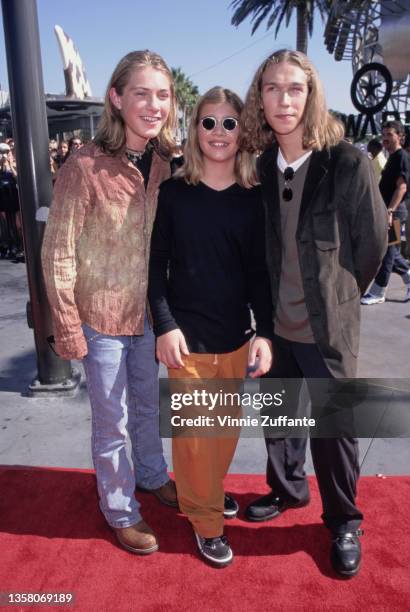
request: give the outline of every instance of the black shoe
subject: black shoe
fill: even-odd
[[[361,560],[361,545],[358,537],[364,533],[360,530],[355,531],[333,536],[331,551],[331,560],[333,568],[339,575],[346,577],[352,577],[357,574],[360,568]]]
[[[237,515],[239,511],[239,505],[237,501],[230,495],[229,494],[225,494],[224,499],[224,510],[223,514],[225,519],[231,519],[236,518]]]
[[[219,567],[224,567],[230,564],[233,559],[233,553],[226,537],[225,536],[210,538],[204,538],[194,532],[198,547],[201,554],[207,561]]]
[[[266,521],[275,518],[281,513],[290,508],[299,508],[305,506],[309,503],[310,498],[308,498],[299,502],[289,502],[277,496],[272,492],[257,499],[248,506],[245,511],[245,516],[249,521],[258,522]]]

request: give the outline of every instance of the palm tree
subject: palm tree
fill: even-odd
[[[232,0],[230,6],[235,10],[231,20],[232,25],[239,26],[247,17],[252,16],[251,20],[253,24],[252,31],[252,36],[263,20],[267,19],[266,29],[270,28],[276,23],[274,35],[276,38],[284,20],[287,28],[291,18],[296,8],[297,26],[297,41],[296,46],[297,50],[307,54],[308,42],[308,36],[312,37],[313,29],[315,8],[319,11],[322,21],[329,13],[332,4],[331,0]]]
[[[190,78],[185,75],[181,68],[172,68],[172,73],[174,82],[175,92],[177,98],[179,109],[181,114],[180,118],[180,126],[182,138],[186,136],[188,118],[199,96],[199,91],[197,86],[192,82]]]

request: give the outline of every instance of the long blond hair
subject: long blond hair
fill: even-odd
[[[130,79],[132,73],[136,70],[151,67],[166,74],[170,83],[171,98],[170,113],[158,137],[152,140],[154,147],[162,157],[170,158],[175,148],[174,134],[176,122],[176,100],[172,74],[168,66],[161,56],[148,50],[130,52],[120,60],[113,73],[108,84],[105,96],[104,108],[94,141],[104,152],[113,155],[125,147],[126,140],[125,129],[125,124],[120,111],[112,102],[110,98],[110,89],[114,88],[118,95],[122,95],[124,90]]]
[[[257,70],[247,93],[244,110],[242,114],[241,127],[240,146],[248,151],[257,152],[263,151],[275,142],[273,130],[267,123],[262,105],[262,83],[264,72],[270,65],[285,62],[292,64],[302,69],[307,78],[308,93],[303,120],[304,131],[303,136],[303,147],[307,149],[320,150],[337,144],[344,137],[344,128],[341,122],[334,117],[328,112],[322,85],[316,70],[309,58],[303,53],[286,49],[282,49],[268,56]]]
[[[243,107],[243,103],[237,94],[228,89],[217,86],[212,88],[200,97],[193,109],[186,143],[184,149],[184,165],[177,171],[176,176],[183,177],[187,183],[195,185],[200,181],[202,175],[203,169],[202,153],[199,145],[198,132],[198,126],[202,109],[205,104],[214,104],[227,103],[231,105],[240,118]],[[255,158],[250,152],[238,150],[235,161],[235,178],[239,185],[248,188],[257,184]]]

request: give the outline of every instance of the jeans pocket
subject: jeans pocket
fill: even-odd
[[[88,325],[84,323],[82,325],[83,332],[88,344],[89,343],[95,341],[96,339],[102,335],[102,334]]]

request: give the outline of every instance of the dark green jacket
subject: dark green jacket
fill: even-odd
[[[360,326],[360,298],[376,274],[386,251],[388,223],[386,209],[381,197],[370,160],[352,145],[342,142],[328,150],[314,151],[311,156],[304,187],[296,235],[298,254],[307,310],[314,337],[329,370],[337,377],[352,377],[356,376]],[[277,146],[262,153],[259,162],[259,172],[266,215],[267,253],[272,289],[274,318],[278,298],[281,269],[281,230],[277,172]]]

